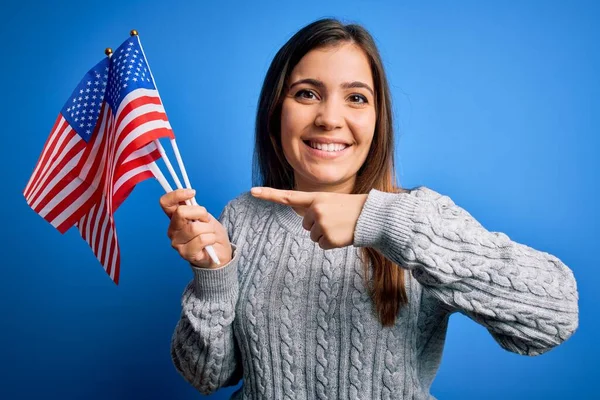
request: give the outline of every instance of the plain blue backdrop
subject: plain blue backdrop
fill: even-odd
[[[192,272],[172,249],[166,234],[168,221],[157,204],[162,191],[157,181],[141,182],[116,214],[122,261],[121,284],[115,287],[75,229],[62,235],[29,208],[21,195],[59,110],[83,74],[104,56],[105,47],[117,47],[133,28],[138,30],[200,203],[217,216],[227,201],[249,189],[254,117],[261,83],[274,54],[296,30],[320,17],[331,16],[364,24],[377,40],[391,84],[397,128],[396,159],[400,184],[406,187],[424,185],[449,196],[490,230],[505,232],[511,239],[556,255],[574,271],[580,293],[580,326],[575,335],[561,346],[533,359],[501,350],[484,328],[459,315],[452,316],[442,363],[431,393],[441,399],[598,399],[598,278],[599,175],[600,9],[595,1],[531,2],[427,1],[262,2],[66,1],[58,3],[9,0],[2,3],[1,117],[5,139],[0,160],[2,170],[0,292],[2,310],[0,392],[1,399],[193,399],[203,397],[177,374],[170,360],[169,342],[180,312],[180,296]],[[233,388],[220,390],[213,398],[228,398]]]

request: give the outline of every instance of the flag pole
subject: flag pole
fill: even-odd
[[[155,139],[154,141],[169,171],[175,182],[176,186],[180,189],[182,188],[181,183],[170,162],[170,161],[158,139]],[[176,156],[176,158],[183,176],[186,188],[191,189],[191,185],[184,165],[175,141],[174,136],[170,141]],[[205,249],[213,262],[220,266],[221,263],[212,245],[207,245]],[[130,32],[130,36],[136,36],[144,59],[147,59],[137,31],[132,29]],[[156,89],[157,93],[159,93],[157,85],[150,68],[149,61],[147,64],[149,73]],[[192,205],[198,206],[194,195],[191,200]]]

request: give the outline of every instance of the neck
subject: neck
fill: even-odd
[[[355,176],[352,177],[344,181],[331,184],[325,184],[316,182],[308,182],[300,178],[300,180],[296,174],[295,181],[296,183],[294,189],[295,190],[307,192],[329,192],[351,194],[354,188],[355,182]]]
[[[324,184],[320,183],[308,182],[299,177],[295,173],[295,181],[296,183],[294,189],[299,191],[308,192],[327,192],[338,193],[351,194],[354,188],[356,177],[354,176],[342,182],[338,182],[334,184]],[[304,216],[305,209],[298,207],[293,207],[294,211],[300,216]]]

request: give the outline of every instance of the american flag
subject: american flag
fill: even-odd
[[[158,168],[154,162],[161,157],[154,141],[162,137],[174,137],[138,37],[134,35],[127,39],[109,58],[105,58],[86,74],[60,112],[23,194],[29,206],[63,234],[74,224],[113,281],[118,285],[120,270],[120,255],[114,219],[114,213],[131,192],[137,183],[155,176],[153,172]]]

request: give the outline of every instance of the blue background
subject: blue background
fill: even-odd
[[[121,284],[115,287],[74,228],[63,236],[30,209],[21,195],[58,112],[83,74],[104,56],[105,47],[117,47],[133,28],[138,30],[200,203],[217,216],[226,202],[251,187],[250,171],[256,103],[266,70],[277,50],[298,29],[317,18],[329,15],[365,25],[376,38],[390,79],[396,116],[398,175],[402,186],[426,185],[449,196],[490,230],[505,232],[511,239],[556,255],[574,271],[580,291],[580,328],[570,340],[545,355],[530,358],[503,351],[483,328],[459,314],[452,317],[440,371],[431,392],[441,399],[486,399],[597,398],[600,351],[597,343],[598,317],[598,210],[600,107],[599,7],[596,2],[512,2],[442,1],[418,2],[390,1],[257,3],[224,1],[208,3],[148,1],[46,2],[2,1],[1,117],[5,139],[0,159],[3,182],[0,212],[2,249],[0,291],[2,309],[0,399],[40,398],[53,399],[192,399],[202,397],[178,375],[170,360],[169,342],[180,311],[180,295],[192,273],[171,247],[166,232],[168,222],[157,204],[162,192],[157,181],[142,182],[115,215],[123,258]],[[220,390],[213,398],[227,398],[234,388]]]

